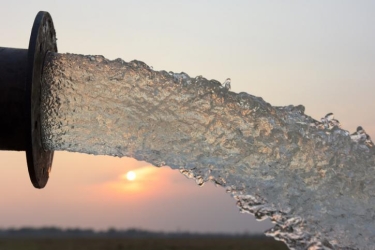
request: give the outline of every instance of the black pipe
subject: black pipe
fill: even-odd
[[[28,49],[6,48],[0,47],[0,150],[26,151],[26,155],[29,174],[32,184],[37,188],[43,188],[47,183],[52,164],[53,156],[53,151],[48,151],[43,149],[41,141],[40,112],[41,90],[44,58],[48,52],[57,52],[56,35],[52,19],[48,12],[41,11],[37,15],[34,21]]]
[[[27,60],[28,50],[24,49],[4,48],[0,47],[0,115],[1,119],[0,124],[0,150],[7,150],[26,151],[25,116],[26,86]]]

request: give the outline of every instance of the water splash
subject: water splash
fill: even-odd
[[[375,150],[369,137],[362,128],[351,135],[334,122],[333,114],[327,114],[320,122],[306,115],[302,106],[273,107],[261,98],[245,93],[235,94],[217,80],[208,80],[201,76],[190,78],[187,74],[153,70],[143,62],[137,61],[125,62],[121,60],[110,61],[100,56],[87,56],[67,54],[49,54],[45,65],[42,95],[42,108],[43,144],[46,149],[130,157],[149,162],[157,166],[167,165],[194,179],[200,186],[209,180],[223,187],[236,199],[241,211],[254,214],[259,221],[269,217],[276,226],[265,233],[283,241],[292,249],[375,249],[375,180]]]

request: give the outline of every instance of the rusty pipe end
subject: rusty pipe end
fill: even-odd
[[[51,16],[48,12],[40,11],[35,18],[32,30],[28,49],[4,48],[0,47],[0,117],[2,118],[0,122],[0,150],[7,150],[26,151],[26,155],[29,174],[32,183],[35,188],[43,188],[47,183],[51,169],[53,157],[53,151],[48,151],[43,149],[41,137],[41,92],[44,58],[48,52],[57,52],[56,34]]]
[[[41,93],[43,69],[44,60],[47,52],[57,52],[56,34],[51,16],[48,12],[40,11],[35,18],[30,38],[28,53],[28,66],[26,90],[26,100],[25,104],[26,108],[26,155],[29,174],[31,181],[35,188],[43,188],[46,184],[48,180],[52,165],[54,151],[50,151],[44,150],[42,145],[41,136],[42,131],[41,128]]]

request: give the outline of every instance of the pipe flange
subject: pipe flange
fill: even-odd
[[[26,147],[26,155],[29,174],[32,184],[37,188],[43,188],[46,184],[48,180],[52,165],[54,151],[50,151],[44,150],[42,146],[41,135],[41,94],[43,67],[45,57],[48,52],[57,52],[56,34],[51,16],[48,12],[40,11],[36,17],[32,29],[28,51],[28,67],[26,87],[26,122],[26,138],[27,142]]]

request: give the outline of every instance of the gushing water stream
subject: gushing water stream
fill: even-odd
[[[375,249],[375,161],[373,144],[362,129],[351,135],[340,127],[330,114],[319,122],[304,114],[304,106],[273,107],[261,98],[245,93],[231,93],[229,78],[224,84],[201,77],[190,78],[187,74],[153,70],[141,61],[125,62],[119,59],[110,61],[101,56],[89,56],[50,53],[45,63],[42,96],[42,123],[44,148],[51,150],[62,150],[95,154],[132,157],[159,166],[167,165],[194,179],[200,185],[207,181],[212,181],[225,188],[232,194],[241,210],[254,214],[259,221],[268,217],[277,225],[265,233],[285,242],[292,249]]]

